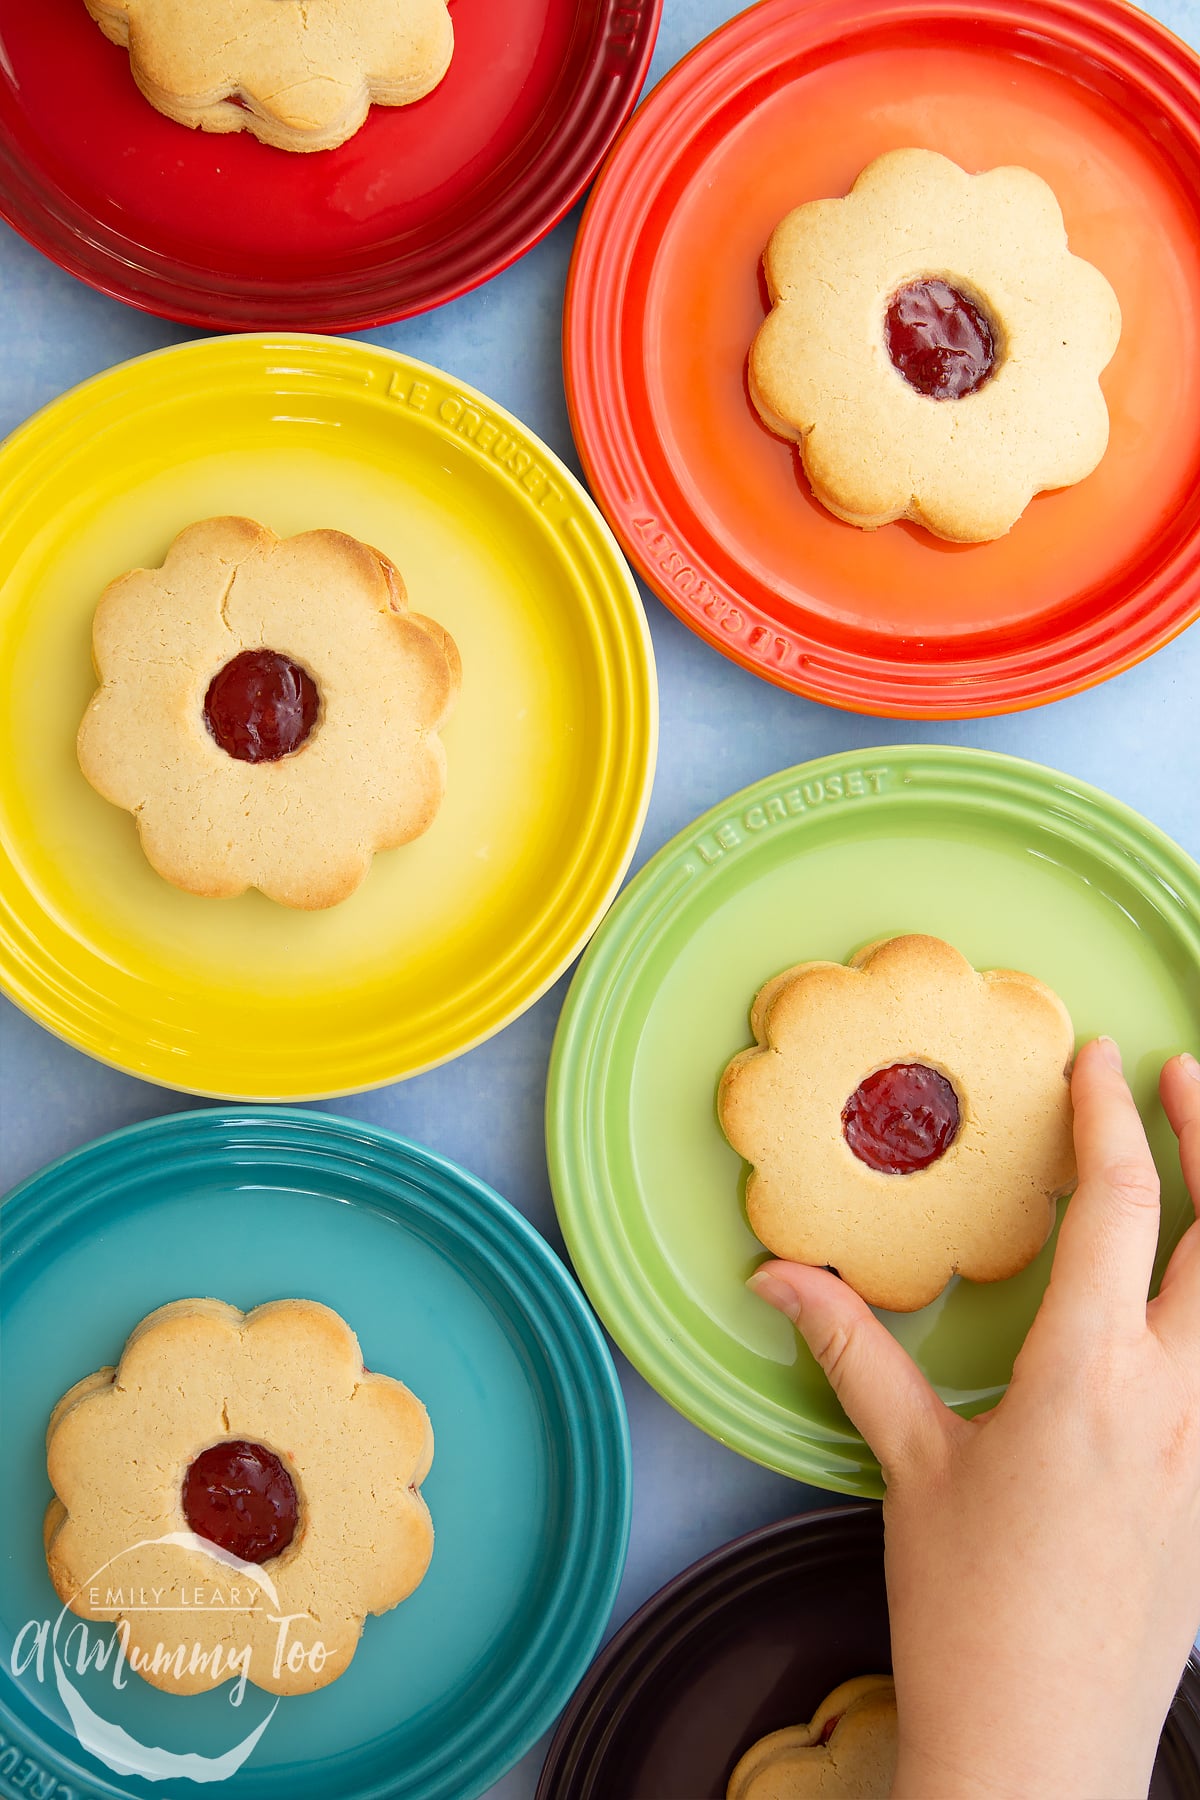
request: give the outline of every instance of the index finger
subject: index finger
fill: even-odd
[[[1114,1328],[1132,1333],[1145,1328],[1147,1298],[1159,1233],[1159,1182],[1144,1129],[1121,1068],[1119,1051],[1111,1039],[1100,1038],[1084,1046],[1076,1058],[1072,1078],[1075,1142],[1079,1180],[1062,1222],[1047,1299],[1079,1329]]]

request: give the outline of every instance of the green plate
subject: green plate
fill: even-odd
[[[914,746],[822,758],[742,790],[667,844],[628,888],[588,948],[568,995],[551,1060],[547,1142],[556,1203],[570,1254],[597,1312],[636,1367],[684,1415],[730,1447],[774,1469],[820,1486],[866,1496],[883,1491],[877,1463],[839,1408],[824,1378],[785,1320],[743,1290],[763,1252],[742,1210],[743,1165],[722,1136],[715,1113],[716,1084],[730,1055],[749,1044],[748,1008],[764,980],[802,959],[844,959],[871,938],[918,930],[948,939],[978,966],[1024,969],[1052,985],[1070,1008],[1081,1041],[1103,1030],[1118,1039],[1164,1181],[1160,1268],[1192,1215],[1171,1136],[1156,1099],[1157,1072],[1169,1053],[1200,1042],[1200,868],[1148,822],[1098,790],[1023,760],[950,747]],[[925,1311],[884,1317],[949,1403],[970,1413],[1000,1396],[1049,1274],[1052,1245],[1019,1277],[989,1286],[956,1281]]]

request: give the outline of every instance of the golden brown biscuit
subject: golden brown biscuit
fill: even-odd
[[[909,148],[888,152],[864,168],[846,198],[811,201],[792,212],[774,229],[763,259],[772,309],[753,341],[749,363],[749,392],[769,429],[798,443],[806,475],[817,499],[840,519],[869,530],[904,517],[951,541],[978,542],[1006,534],[1036,493],[1077,483],[1094,469],[1108,445],[1108,414],[1098,378],[1119,342],[1120,310],[1111,286],[1095,267],[1069,252],[1061,211],[1050,187],[1030,170],[1007,166],[971,176],[935,151]],[[926,333],[946,347],[930,351]]]
[[[832,1267],[870,1303],[891,1310],[914,1311],[932,1301],[956,1272],[976,1282],[1006,1278],[1026,1266],[1046,1241],[1055,1219],[1055,1202],[1075,1179],[1069,1075],[1075,1035],[1062,1000],[1033,976],[1006,970],[977,972],[954,948],[935,938],[913,935],[874,942],[845,964],[812,961],[787,970],[760,989],[750,1017],[756,1045],[731,1059],[719,1085],[718,1116],[731,1144],[752,1166],[745,1191],[750,1227],[777,1257]]]
[[[82,772],[102,796],[133,813],[144,852],[157,872],[176,886],[205,897],[234,897],[252,885],[283,905],[312,909],[338,904],[364,880],[376,851],[401,845],[429,829],[445,792],[445,754],[437,732],[451,712],[461,680],[457,648],[442,626],[407,610],[403,583],[387,557],[343,533],[319,529],[286,540],[248,519],[216,518],[190,525],[175,539],[160,570],[134,570],[111,583],[99,601],[93,628],[94,660],[100,684],[79,727],[78,756]],[[284,726],[300,740],[282,755],[277,736]]]
[[[821,1703],[810,1724],[783,1729],[758,1740],[738,1762],[728,1783],[726,1800],[889,1800],[897,1757],[897,1721],[894,1685],[890,1677],[868,1675],[842,1684]]]
[[[85,0],[89,12],[110,40],[128,47],[133,78],[153,107],[179,123],[212,132],[248,131],[262,142],[293,152],[335,148],[361,128],[371,104],[400,106],[421,98],[441,81],[452,57],[453,33],[446,0]]]
[[[246,1314],[212,1299],[188,1299],[162,1306],[135,1327],[116,1366],[77,1382],[54,1409],[47,1432],[47,1465],[55,1495],[45,1512],[44,1539],[49,1572],[60,1599],[81,1617],[116,1622],[131,1666],[153,1685],[181,1695],[204,1691],[240,1674],[273,1694],[307,1693],[338,1678],[354,1656],[366,1614],[388,1611],[420,1584],[432,1554],[433,1528],[419,1488],[432,1462],[433,1438],[426,1409],[397,1379],[365,1371],[356,1336],[334,1311],[311,1300],[273,1301]]]

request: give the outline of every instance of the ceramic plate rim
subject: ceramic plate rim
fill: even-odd
[[[753,1569],[758,1553],[800,1537],[831,1531],[848,1539],[847,1549],[878,1536],[882,1548],[882,1509],[877,1501],[858,1500],[847,1503],[824,1505],[767,1522],[742,1533],[702,1554],[656,1589],[606,1641],[573,1694],[555,1730],[541,1773],[534,1800],[557,1800],[558,1764],[569,1754],[572,1737],[596,1704],[597,1697],[614,1683],[624,1662],[635,1652],[655,1646],[655,1624],[695,1587],[698,1598],[727,1572],[733,1575],[744,1562]]]

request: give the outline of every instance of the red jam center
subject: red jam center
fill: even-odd
[[[841,1115],[845,1140],[856,1157],[878,1172],[905,1174],[923,1169],[938,1159],[955,1139],[960,1123],[959,1101],[953,1085],[942,1074],[920,1063],[898,1063],[869,1075],[848,1099]]]
[[[974,392],[986,382],[995,367],[996,356],[993,332],[988,319],[961,291],[942,279],[915,282],[899,290],[891,299],[886,314],[886,342],[892,364],[921,395],[937,400],[956,399]]]
[[[828,1744],[840,1720],[842,1715],[834,1715],[826,1720],[821,1732],[819,1742],[823,1745]]]
[[[286,657],[267,648],[239,653],[216,674],[207,691],[204,708],[208,729],[221,748],[237,760],[253,763],[276,761],[296,750],[308,738],[318,715],[320,699],[316,684],[305,670]]]
[[[189,1466],[183,1482],[183,1506],[190,1530],[246,1562],[261,1563],[280,1554],[291,1542],[297,1526],[298,1502],[294,1484],[280,1460],[263,1445],[233,1439],[215,1445],[201,1453]]]

